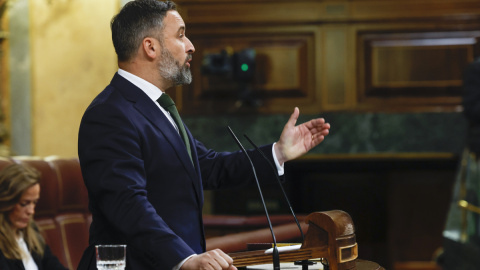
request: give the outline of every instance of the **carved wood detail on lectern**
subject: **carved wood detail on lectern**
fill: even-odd
[[[323,212],[316,212],[309,215],[305,221],[309,226],[303,242],[299,250],[280,252],[280,262],[289,262],[320,258],[327,261],[330,270],[339,270],[356,269],[360,270],[375,269],[384,269],[376,263],[361,260],[357,260],[358,254],[358,250],[355,235],[355,230],[354,225],[348,213],[338,210],[334,210]],[[265,250],[251,251],[234,253],[228,254],[234,259],[234,265],[238,267],[272,263],[272,254],[265,254]]]

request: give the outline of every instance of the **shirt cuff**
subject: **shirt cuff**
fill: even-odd
[[[173,270],[179,270],[187,260],[194,256],[198,255],[197,254],[193,254],[189,256],[183,260],[178,264],[171,269]]]
[[[278,173],[279,177],[280,176],[284,175],[284,164],[280,165],[276,156],[274,149],[274,147],[276,143],[273,143],[272,148],[272,153],[273,157]]]

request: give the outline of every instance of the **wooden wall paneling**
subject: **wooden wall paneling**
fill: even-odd
[[[278,0],[177,0],[189,29],[189,35],[197,49],[194,58],[199,59],[205,53],[218,51],[228,46],[236,50],[252,46],[257,50],[259,67],[265,71],[258,73],[255,87],[265,96],[260,107],[254,111],[269,113],[283,113],[292,110],[289,106],[298,105],[304,108],[303,112],[314,113],[322,111],[354,110],[359,111],[445,111],[460,110],[460,96],[462,68],[478,54],[479,48],[475,31],[480,28],[480,2],[476,0],[303,0],[296,1]],[[224,78],[206,78],[201,74],[198,62],[192,69],[194,73],[193,85],[181,88],[184,93],[177,89],[176,93],[181,94],[186,113],[204,112],[208,113],[219,112],[239,112],[238,108],[230,110],[235,103],[231,89],[236,87]]]
[[[332,106],[332,107],[345,104],[347,95],[345,82],[346,64],[346,39],[345,32],[340,29],[326,29],[324,32],[325,62],[322,64],[326,74],[323,77],[325,88],[324,95],[325,97],[323,101],[325,103]]]
[[[232,23],[239,22],[243,23],[252,22],[256,23],[263,22],[302,22],[351,20],[358,21],[368,21],[418,19],[425,19],[452,18],[469,16],[476,17],[480,14],[480,2],[476,0],[375,0],[299,0],[294,2],[286,0],[258,0],[254,1],[238,0],[176,0],[182,8],[182,15],[192,23],[213,23],[217,22]]]
[[[338,110],[353,109],[355,98],[355,93],[354,89],[355,81],[354,70],[352,70],[355,55],[353,50],[352,52],[351,34],[347,25],[341,25],[337,26],[327,26],[323,28],[323,42],[321,43],[324,60],[321,64],[321,74],[322,98],[321,102],[322,106],[325,110]]]
[[[310,27],[296,26],[277,28],[268,27],[248,28],[229,28],[207,32],[197,29],[191,30],[189,36],[196,49],[192,68],[193,80],[192,84],[183,88],[183,112],[188,113],[246,112],[253,111],[259,111],[267,113],[291,112],[292,108],[285,106],[294,103],[304,108],[303,112],[314,112],[319,110],[315,105],[318,98],[316,93],[315,64],[319,52],[316,44],[319,38],[320,32],[319,27]],[[258,107],[252,106],[240,97],[242,95],[241,84],[230,77],[212,74],[202,74],[202,60],[205,55],[212,54],[218,54],[223,50],[236,52],[252,47],[256,52],[256,69],[254,82],[251,87],[254,98],[262,104]],[[245,102],[238,108],[241,100]]]
[[[442,243],[442,232],[445,222],[458,162],[458,158],[452,153],[397,153],[395,154],[337,154],[315,155],[286,163],[286,168],[290,175],[295,175],[295,183],[290,182],[286,188],[293,207],[297,213],[307,213],[335,209],[341,209],[349,213],[355,222],[357,241],[360,245],[359,250],[361,258],[377,262],[387,269],[394,269],[395,262],[422,261],[431,261]],[[230,197],[225,196],[225,202]]]
[[[358,96],[357,98],[358,93],[357,89],[359,84],[358,81],[358,72],[357,41],[357,36],[354,27],[348,26],[347,45],[347,56],[348,54],[347,63],[347,91],[348,89],[347,102],[346,107],[350,109],[355,109],[357,105]]]
[[[414,25],[410,24],[389,24],[381,26],[371,25],[360,27],[356,26],[357,38],[358,82],[358,109],[400,110],[432,110],[457,110],[460,103],[463,69],[478,55],[479,47],[478,31],[465,29],[455,30],[433,24]]]
[[[415,171],[406,170],[392,171],[389,176],[388,197],[389,212],[388,219],[389,228],[387,238],[387,242],[389,258],[391,262],[425,261],[431,261],[435,260],[438,253],[442,246],[442,233],[444,229],[451,199],[455,176],[455,170],[449,170],[444,167],[439,167],[432,170],[427,169]]]
[[[325,20],[334,20],[332,21],[340,20],[344,20],[344,19],[349,17],[351,13],[350,8],[351,10],[351,4],[347,1],[324,1],[323,6],[323,11],[322,18]]]
[[[181,7],[181,13],[185,20],[191,23],[198,24],[215,23],[219,22],[224,23],[262,23],[266,22],[285,23],[292,22],[296,23],[305,22],[313,22],[321,20],[331,20],[336,21],[348,18],[350,5],[348,0],[326,1],[303,0],[297,1],[233,1],[190,1],[176,1]]]
[[[392,20],[415,19],[429,19],[442,17],[447,18],[470,16],[478,16],[480,13],[480,2],[476,0],[444,0],[440,1],[436,0],[392,0],[388,1],[384,0],[354,0],[350,2],[350,18],[357,20]]]
[[[369,37],[365,36],[366,39],[373,38],[367,42],[367,49],[371,57],[367,63],[371,76],[368,80],[371,86],[366,95],[381,95],[389,95],[384,90],[399,88],[403,90],[404,95],[415,95],[419,93],[410,93],[409,89],[427,87],[442,87],[446,88],[453,87],[456,91],[462,84],[462,77],[461,70],[467,63],[473,60],[473,49],[472,47],[475,43],[475,38],[448,38],[448,33],[442,38],[430,38],[434,33],[411,33],[407,34],[396,34],[374,35]],[[441,93],[431,93],[432,96]],[[443,95],[448,95],[448,93],[443,93]]]

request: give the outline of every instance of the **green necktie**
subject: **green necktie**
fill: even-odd
[[[166,93],[163,93],[157,100],[157,101],[165,110],[169,112],[177,126],[179,130],[179,133],[184,142],[186,146],[187,151],[192,162],[193,164],[193,161],[191,153],[190,145],[186,131],[182,121],[180,117],[174,102]]]

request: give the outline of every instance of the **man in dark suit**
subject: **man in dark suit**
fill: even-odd
[[[193,137],[183,123],[175,120],[175,113],[164,108],[162,99],[167,96],[163,91],[176,85],[191,83],[190,64],[195,48],[185,35],[185,25],[173,2],[163,2],[155,0],[140,0],[127,3],[111,22],[113,43],[118,57],[119,69],[108,86],[95,98],[83,116],[79,133],[79,155],[83,177],[89,193],[89,203],[93,219],[90,231],[90,245],[85,252],[78,269],[95,269],[94,244],[127,244],[127,269],[137,270],[164,269],[236,269],[232,264],[232,259],[220,250],[206,251],[202,220],[203,189],[234,187],[251,183],[254,179],[248,161],[242,152],[220,153],[208,149]],[[283,163],[305,153],[320,143],[328,133],[330,126],[322,119],[315,119],[295,127],[299,112],[296,107],[277,143],[261,147],[282,174]],[[258,178],[265,179],[274,177],[274,173],[262,169]],[[260,165],[266,161],[252,151],[254,162]]]

